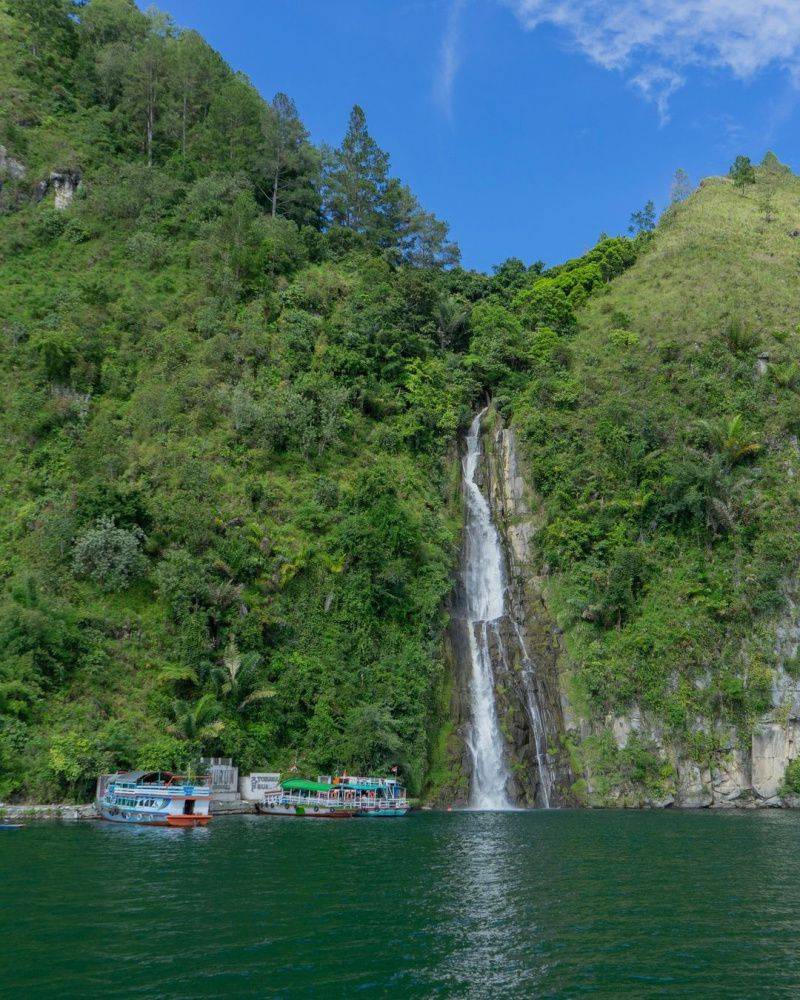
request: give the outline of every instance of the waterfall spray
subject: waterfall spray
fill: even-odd
[[[503,558],[498,533],[491,519],[489,504],[474,479],[481,451],[480,431],[484,410],[474,418],[467,437],[467,449],[463,464],[463,477],[466,505],[466,555],[465,578],[467,623],[471,664],[470,694],[472,717],[469,745],[473,765],[471,803],[476,809],[499,810],[512,808],[506,788],[509,775],[504,757],[504,745],[500,731],[494,694],[494,680],[489,641],[498,620],[504,616]]]

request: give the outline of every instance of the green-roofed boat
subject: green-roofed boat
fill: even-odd
[[[406,815],[410,807],[404,789],[395,778],[361,777],[342,775],[330,779],[321,777],[316,781],[300,778],[282,780],[279,788],[265,792],[263,799],[255,804],[257,812],[268,815],[314,818],[387,817],[401,817]]]
[[[282,781],[279,788],[265,792],[263,800],[256,803],[256,811],[262,814],[277,816],[291,816],[309,818],[352,818],[357,815],[358,809],[354,794],[337,784],[297,778]]]

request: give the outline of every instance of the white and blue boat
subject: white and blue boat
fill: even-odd
[[[344,776],[335,779],[346,795],[351,792],[358,807],[357,816],[377,818],[393,818],[406,816],[410,808],[405,789],[396,778]]]
[[[113,822],[134,823],[158,826],[183,827],[205,826],[210,820],[211,789],[209,784],[197,784],[177,774],[157,771],[131,771],[109,775],[103,792],[97,803],[98,810],[102,818]]]

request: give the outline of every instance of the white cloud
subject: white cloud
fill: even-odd
[[[743,80],[772,65],[787,69],[795,81],[800,83],[800,0],[504,0],[515,12],[523,25],[532,30],[546,23],[561,28],[588,57],[604,68],[627,72],[631,83],[658,107],[662,120],[667,119],[669,97],[684,83],[683,73],[688,67],[703,66],[726,69]]]
[[[445,29],[440,48],[439,61],[434,89],[434,96],[440,108],[448,119],[452,119],[453,109],[453,94],[455,81],[460,64],[460,34],[461,16],[466,0],[452,0],[447,16]]]
[[[666,124],[669,120],[669,99],[684,83],[684,77],[667,67],[655,65],[644,67],[630,80],[631,84],[641,92],[645,98],[653,102],[657,107],[661,124]]]

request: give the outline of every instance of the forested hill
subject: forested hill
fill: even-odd
[[[0,798],[19,792],[42,798],[84,792],[93,772],[116,765],[175,766],[204,751],[234,755],[242,767],[403,767],[416,789],[423,783],[441,683],[440,635],[458,524],[444,456],[477,388],[453,352],[464,345],[468,296],[482,291],[484,279],[445,269],[459,257],[445,225],[423,210],[370,136],[362,110],[354,107],[338,150],[314,148],[290,98],[280,94],[269,104],[193,32],[182,32],[158,12],[143,16],[129,0],[15,0],[0,4],[0,294],[3,487],[0,514]]]
[[[570,699],[590,735],[573,752],[576,777],[589,768],[612,789],[631,782],[657,789],[670,779],[661,758],[642,742],[619,752],[603,726],[614,714],[642,710],[700,762],[720,748],[710,720],[750,727],[772,706],[776,624],[789,605],[796,562],[797,335],[796,214],[798,183],[772,158],[678,197],[655,231],[650,208],[634,217],[635,237],[603,238],[587,255],[548,271],[510,259],[490,277],[461,269],[446,225],[418,205],[354,106],[337,149],[314,147],[289,96],[266,101],[195,34],[125,0],[0,0],[0,624],[0,798],[84,796],[98,771],[125,766],[184,767],[203,753],[232,755],[242,768],[384,771],[396,764],[415,793],[451,780],[450,686],[441,644],[462,526],[456,441],[487,395],[515,426],[541,507],[536,553],[549,604],[566,637]]]
[[[682,787],[685,800],[706,805],[753,785],[764,799],[774,795],[786,765],[786,790],[800,791],[800,771],[792,745],[800,723],[797,622],[800,509],[798,443],[800,428],[800,279],[797,268],[800,215],[800,181],[770,153],[758,169],[739,156],[726,177],[709,178],[687,199],[681,191],[636,264],[586,303],[561,364],[542,366],[508,396],[542,504],[541,563],[548,575],[548,602],[565,633],[570,665],[569,702],[596,730],[580,747],[578,769],[591,775],[596,801],[617,801],[620,794],[660,801]]]

